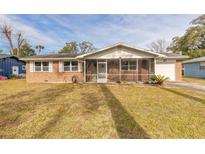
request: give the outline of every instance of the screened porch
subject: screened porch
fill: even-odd
[[[110,82],[132,82],[147,81],[154,73],[154,58],[148,58],[144,59],[140,58],[141,59],[109,59],[87,60],[83,62],[85,62],[84,67],[85,82],[97,82],[101,83]]]

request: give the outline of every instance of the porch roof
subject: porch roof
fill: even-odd
[[[160,57],[167,57],[166,55],[154,52],[150,50],[145,49],[137,47],[123,43],[120,43],[122,42],[116,44],[103,48],[102,48],[94,52],[92,52],[80,55],[75,58],[82,58],[90,56],[94,54],[99,53],[112,48],[117,47],[121,47],[119,46],[125,47],[136,50],[146,53],[154,55]]]

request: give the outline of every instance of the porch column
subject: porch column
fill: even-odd
[[[137,71],[137,83],[138,81],[138,76],[139,72],[138,67],[138,58],[136,59],[136,63],[137,69],[136,67]]]
[[[84,82],[86,82],[86,60],[84,60]]]
[[[148,74],[149,74],[148,77],[150,79],[151,74],[150,76],[151,72],[151,59],[149,59],[149,63]]]
[[[121,56],[119,59],[119,79],[121,83]]]
[[[154,58],[154,74],[155,76],[156,68],[156,58]]]
[[[106,81],[107,79],[106,83],[108,81],[107,77],[108,79],[108,70],[107,72],[108,68],[107,59],[106,60]]]

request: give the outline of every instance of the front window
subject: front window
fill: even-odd
[[[136,70],[137,68],[136,61],[129,61],[129,69],[132,70]]]
[[[40,72],[41,70],[41,62],[35,62],[35,72]]]
[[[200,70],[205,70],[205,62],[200,62]]]
[[[43,71],[49,71],[49,62],[42,62],[43,67]]]
[[[128,70],[128,61],[122,61],[122,68],[121,66],[122,70]]]
[[[35,62],[34,65],[35,72],[48,72],[49,70],[49,62]]]
[[[64,61],[64,71],[67,72],[74,72],[78,71],[78,61]]]
[[[64,71],[70,71],[70,61],[65,61],[64,64]]]
[[[122,62],[121,66],[122,70],[137,70],[137,65],[136,61],[130,60],[122,60]]]
[[[76,61],[72,61],[71,64],[72,64],[71,67],[72,71],[78,71],[78,62]]]

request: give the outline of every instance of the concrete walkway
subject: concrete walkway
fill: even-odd
[[[200,85],[196,83],[182,82],[167,82],[167,85],[181,87],[193,90],[197,90],[200,91],[205,92],[205,85]]]

